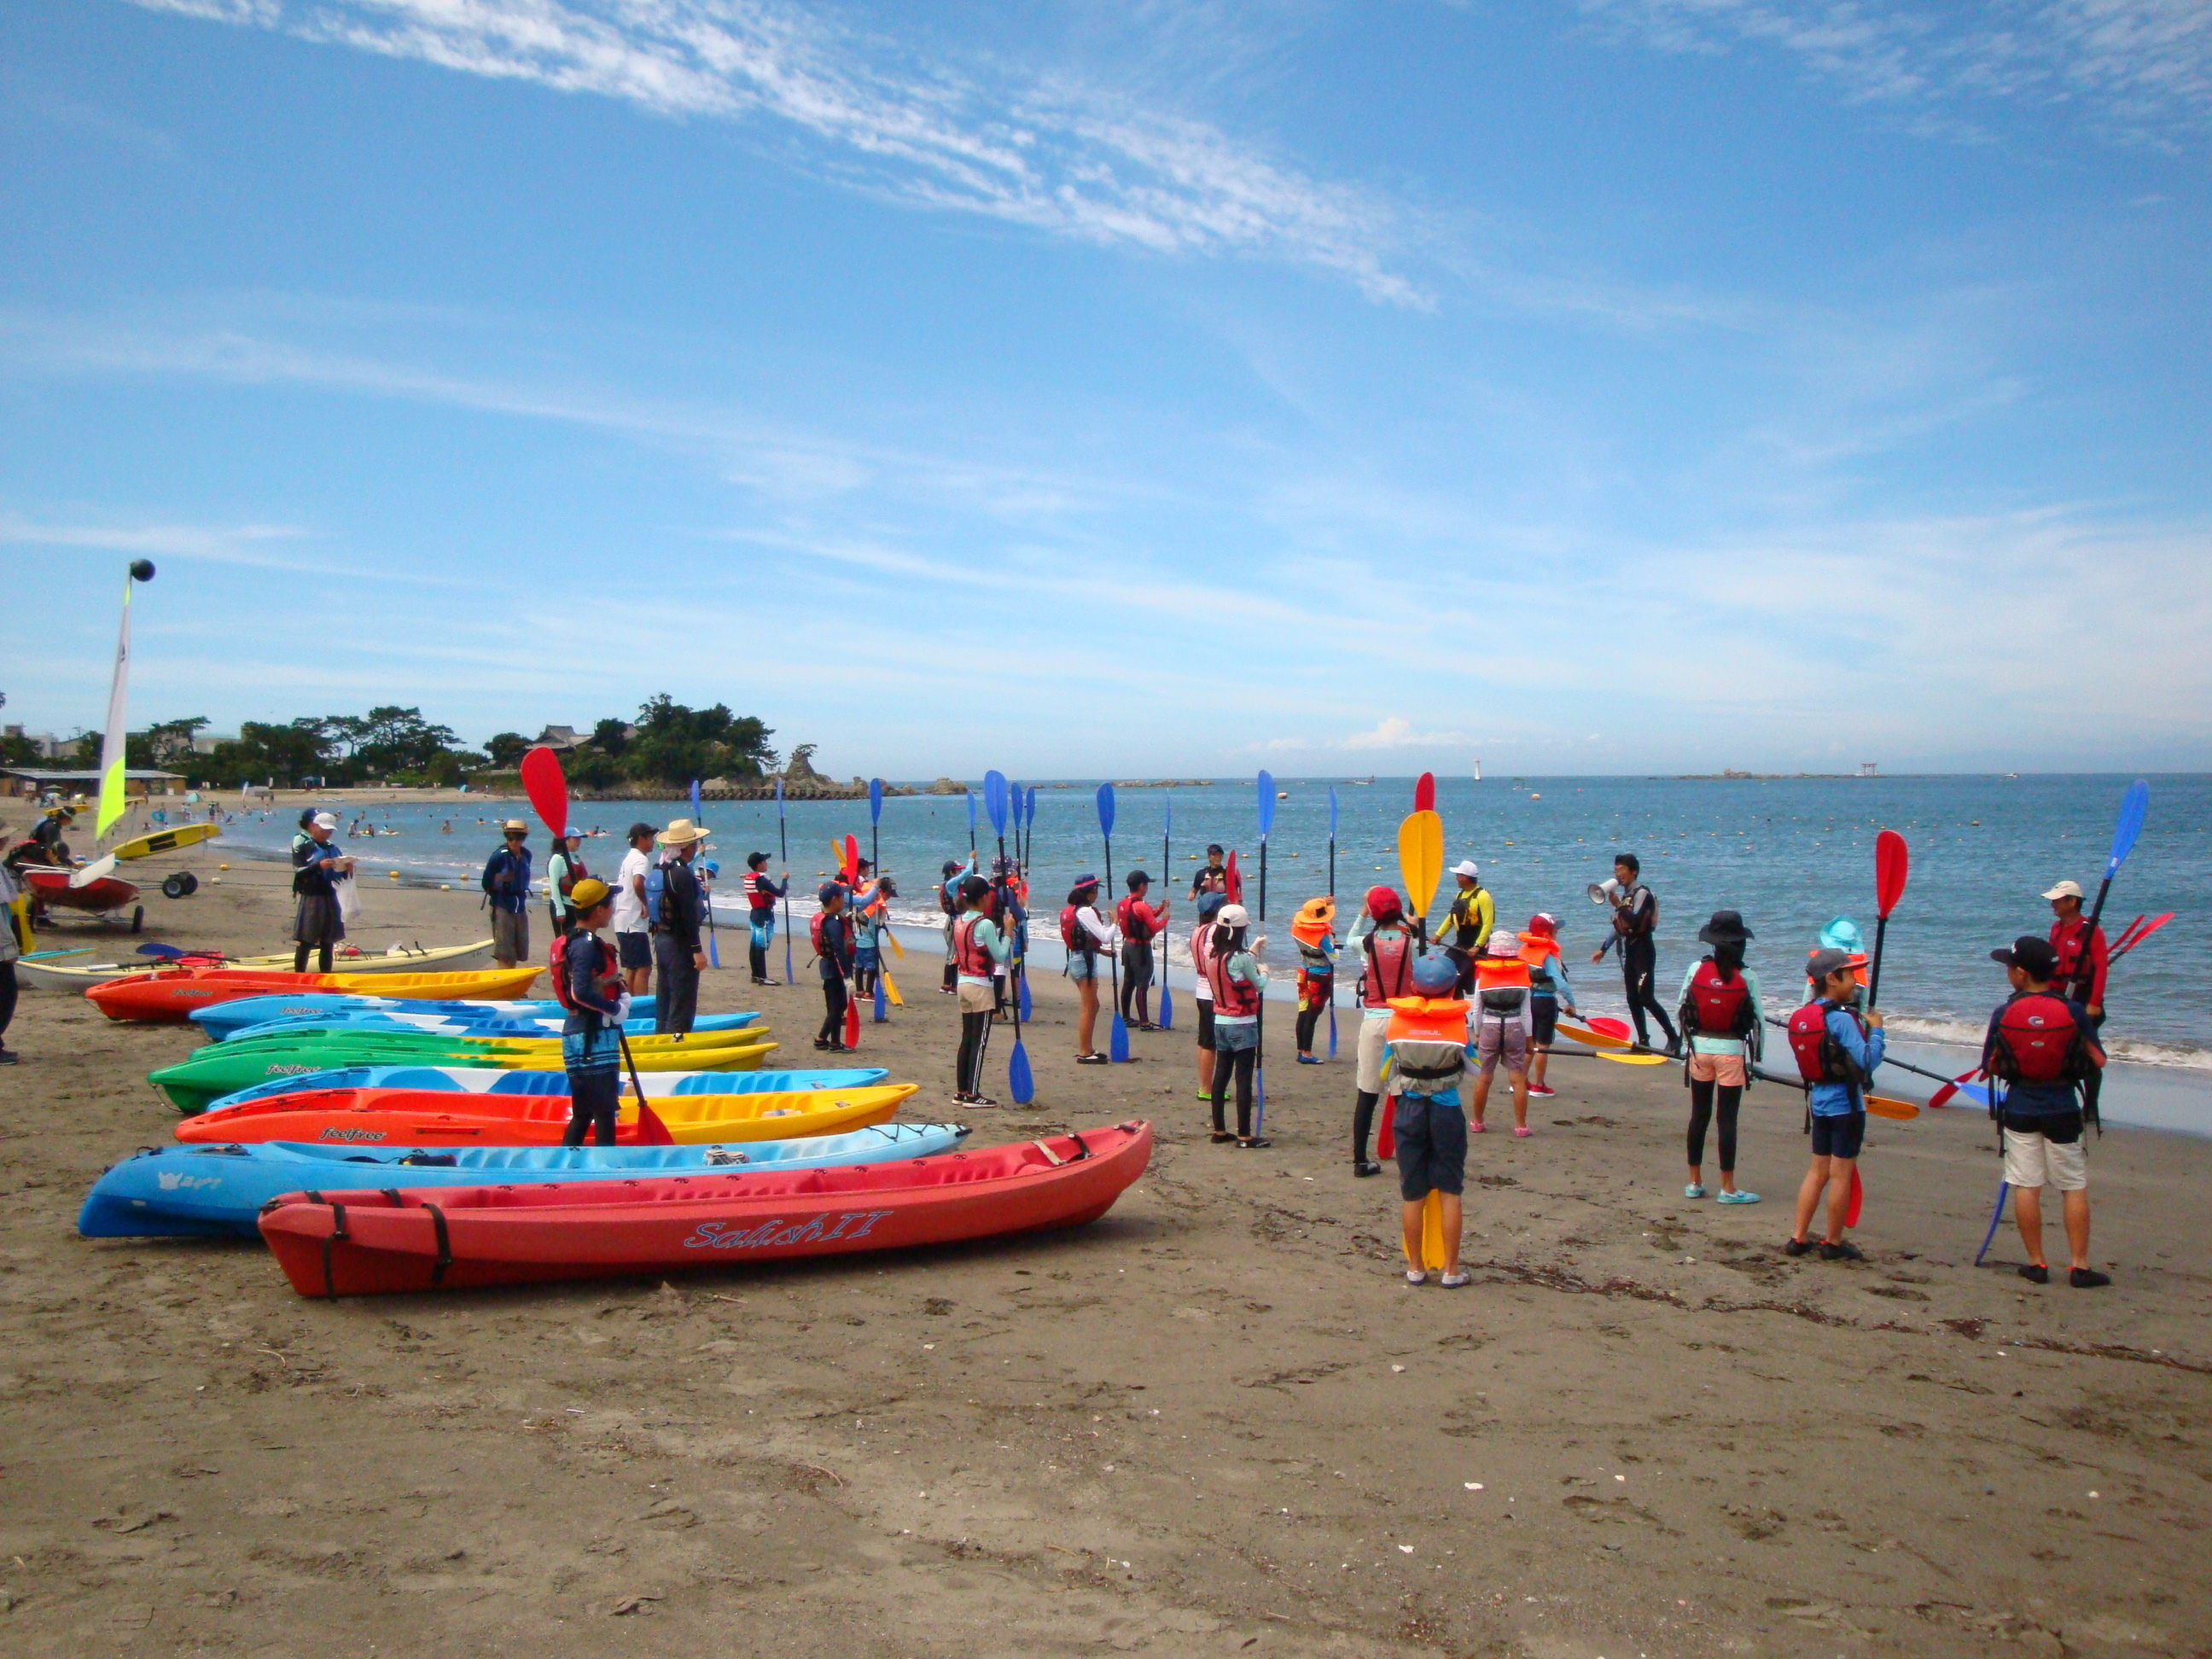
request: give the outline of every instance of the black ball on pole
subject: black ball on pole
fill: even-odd
[[[132,562],[129,568],[129,574],[133,580],[142,582],[150,581],[155,574],[155,567],[150,560],[140,559]]]

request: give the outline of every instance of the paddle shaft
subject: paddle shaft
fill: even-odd
[[[779,781],[777,798],[779,824],[779,857],[784,866],[784,891],[782,901],[786,943],[786,983],[789,984],[793,977],[791,915],[788,894],[790,874],[788,869],[787,834],[783,793]]]

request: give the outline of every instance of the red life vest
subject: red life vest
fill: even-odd
[[[2017,993],[1999,1012],[1988,1062],[1993,1074],[2008,1082],[2033,1085],[2072,1085],[2086,1079],[2093,1067],[2085,1031],[2073,1005],[2047,991]]]
[[[957,973],[963,976],[982,980],[990,980],[998,972],[998,963],[988,947],[977,936],[977,924],[984,919],[980,912],[968,912],[955,921],[952,940],[954,963]]]
[[[1760,1018],[1750,994],[1749,983],[1740,969],[1729,980],[1723,981],[1713,958],[1706,957],[1693,973],[1680,1012],[1686,1033],[1742,1038],[1750,1035]]]
[[[752,911],[774,910],[776,902],[775,893],[764,890],[766,878],[762,872],[748,870],[743,878],[742,890]]]
[[[1361,944],[1367,964],[1359,986],[1361,1006],[1376,1010],[1387,1009],[1393,999],[1413,995],[1412,964],[1417,953],[1413,936],[1401,931],[1387,940],[1380,929],[1365,936]]]
[[[1260,988],[1231,977],[1227,958],[1217,956],[1209,947],[1203,969],[1212,995],[1216,1019],[1249,1017],[1257,1012],[1260,1001]]]
[[[1207,965],[1211,952],[1210,943],[1214,924],[1209,922],[1200,925],[1190,935],[1189,946],[1194,971],[1200,982],[1207,987],[1209,1000],[1211,994],[1210,981],[1207,978]]]
[[[1147,943],[1155,932],[1151,907],[1132,896],[1122,897],[1116,906],[1116,920],[1127,942],[1141,945]]]
[[[1060,941],[1069,951],[1081,954],[1087,957],[1095,956],[1100,947],[1097,936],[1079,919],[1079,907],[1072,903],[1063,907],[1059,920]]]
[[[556,1000],[563,1011],[572,1013],[598,1012],[586,1009],[574,1000],[568,951],[579,935],[573,933],[557,933],[549,951],[548,963]],[[596,935],[590,935],[599,945],[601,963],[608,970],[594,982],[601,1000],[610,1003],[617,1001],[622,988],[621,974],[612,953]]]
[[[1790,1015],[1785,1031],[1802,1080],[1809,1084],[1830,1083],[1862,1084],[1866,1078],[1826,1027],[1827,1014],[1843,1006],[1820,999],[1804,1005]],[[1865,1024],[1854,1012],[1851,1016],[1864,1035]]]

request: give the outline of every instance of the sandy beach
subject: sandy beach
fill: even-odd
[[[1148,1115],[1160,1133],[1154,1166],[1105,1220],[1081,1232],[908,1256],[717,1272],[672,1280],[321,1304],[296,1297],[258,1244],[80,1240],[73,1216],[98,1170],[175,1122],[143,1075],[193,1046],[191,1029],[113,1026],[79,999],[27,992],[9,1039],[24,1062],[0,1073],[0,1625],[11,1653],[1056,1655],[1095,1652],[1529,1656],[2206,1653],[2212,1646],[2203,1531],[2212,1516],[2212,1273],[2192,1263],[2212,1145],[2118,1129],[2093,1147],[2099,1293],[2025,1285],[2008,1226],[1983,1270],[1970,1267],[1997,1181],[1989,1124],[1972,1111],[1872,1128],[1862,1266],[1788,1261],[1778,1251],[1805,1152],[1796,1095],[1762,1086],[1747,1104],[1741,1176],[1768,1201],[1734,1211],[1682,1199],[1680,1073],[1561,1059],[1531,1139],[1480,1136],[1469,1160],[1468,1291],[1408,1290],[1398,1272],[1395,1183],[1349,1174],[1350,1062],[1300,1069],[1273,1032],[1267,1153],[1207,1144],[1184,1030],[1135,1037],[1136,1065],[1078,1070],[1068,987],[1036,981],[1036,1105],[971,1115],[980,1144]],[[281,948],[289,913],[283,871],[200,850],[149,863],[149,936],[249,951]],[[909,1006],[862,1034],[862,1060],[924,1085],[906,1118],[947,1118],[957,1018],[918,951],[900,975]],[[702,1007],[764,1009],[787,1066],[810,1061],[816,991],[745,984],[741,939],[727,938]],[[361,944],[482,937],[476,894],[374,890]],[[161,873],[198,871],[197,897],[161,901]]]

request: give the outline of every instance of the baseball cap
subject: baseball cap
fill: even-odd
[[[1217,920],[1219,925],[1233,929],[1243,927],[1249,925],[1249,919],[1248,911],[1242,905],[1231,903],[1224,905],[1218,914]]]
[[[316,813],[312,821],[315,827],[330,830],[337,828],[338,821],[335,815],[326,811]]]
[[[568,905],[571,911],[577,914],[586,914],[611,899],[611,890],[605,884],[594,878],[587,878],[575,883],[568,896]]]
[[[1993,951],[1990,953],[1992,960],[2008,968],[2017,967],[2036,978],[2047,980],[2055,973],[2057,966],[2057,952],[2046,939],[2033,934],[2017,937],[2011,948]]]
[[[1474,861],[1468,860],[1462,861],[1452,867],[1450,872],[1455,876],[1463,876],[1472,879],[1479,878],[1479,867]]]
[[[1226,903],[1225,896],[1218,892],[1209,892],[1201,896],[1198,904],[1198,914],[1200,920],[1215,920]]]
[[[2040,896],[2046,900],[2055,900],[2063,896],[2069,896],[2079,900],[2084,896],[2083,889],[2078,882],[2071,879],[2063,879]]]
[[[1829,975],[1852,967],[1850,954],[1831,948],[1814,951],[1808,959],[1806,970],[1808,979],[1816,986],[1823,984]]]

